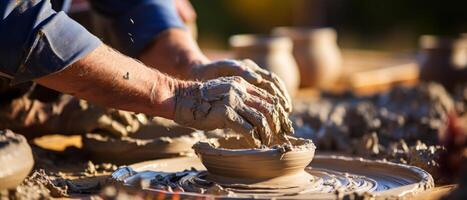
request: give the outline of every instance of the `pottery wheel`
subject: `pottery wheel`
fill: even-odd
[[[132,187],[136,186],[141,187],[145,190],[165,193],[169,195],[176,193],[187,197],[211,195],[218,197],[233,197],[248,198],[257,197],[272,198],[289,198],[301,199],[305,198],[334,199],[337,193],[369,193],[376,196],[385,197],[398,197],[410,195],[426,190],[434,186],[433,180],[430,174],[419,168],[411,166],[381,161],[373,161],[357,158],[317,155],[305,171],[311,176],[309,183],[297,186],[274,188],[255,187],[254,185],[233,185],[210,182],[208,173],[197,157],[193,157],[168,159],[149,161],[135,164],[128,167],[121,168],[112,174],[113,179],[121,182],[125,185]]]

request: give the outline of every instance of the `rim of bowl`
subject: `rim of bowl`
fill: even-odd
[[[239,149],[228,149],[220,147],[215,147],[215,145],[208,141],[200,141],[194,144],[192,148],[194,149],[196,153],[207,155],[245,155],[271,153],[291,153],[314,152],[316,149],[316,147],[312,141],[313,140],[298,138],[299,141],[303,142],[303,144],[293,146],[291,150],[284,150],[285,147],[281,146],[270,147],[266,148],[261,148]]]

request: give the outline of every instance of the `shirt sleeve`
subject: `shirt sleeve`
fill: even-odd
[[[140,54],[143,49],[150,43],[153,41],[158,34],[170,28],[179,28],[184,29],[184,25],[177,13],[173,0],[96,0],[91,0],[90,2],[94,11],[112,21],[111,31],[107,31],[115,35],[116,41],[112,41],[112,46],[127,55],[134,57]]]
[[[1,19],[0,24],[0,75],[12,79],[12,84],[29,81],[46,75],[60,71],[89,53],[100,45],[101,41],[90,33],[78,23],[71,19],[63,12],[55,12],[52,8],[49,0],[2,0],[0,3],[0,15]]]

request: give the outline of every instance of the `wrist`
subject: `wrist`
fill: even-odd
[[[188,79],[190,76],[192,66],[203,64],[209,62],[206,56],[201,51],[196,42],[189,33],[184,30],[173,28],[165,31],[159,35],[157,37],[154,41],[139,57],[142,62],[151,67],[156,68],[161,71],[180,78]]]
[[[191,127],[196,126],[191,122],[194,122],[197,114],[196,110],[198,109],[199,105],[202,100],[201,95],[202,95],[201,88],[202,83],[198,82],[190,81],[180,81],[180,83],[176,89],[175,96],[175,103],[173,115],[173,120],[181,125]]]
[[[166,89],[155,88],[157,84],[151,89],[151,94],[155,108],[163,108],[161,109],[155,109],[155,115],[163,117],[169,119],[175,119],[176,106],[177,102],[177,98],[187,95],[186,93],[192,89],[189,88],[193,88],[200,83],[192,81],[186,81],[169,77],[168,78],[165,83],[166,87],[161,87]],[[160,91],[158,92],[152,92],[154,91]]]

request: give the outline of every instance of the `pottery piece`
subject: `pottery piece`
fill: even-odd
[[[298,89],[300,80],[298,68],[292,54],[292,42],[287,37],[273,37],[249,34],[245,34],[243,35],[235,35],[230,38],[229,42],[234,52],[236,58],[241,59],[250,59],[257,63],[261,67],[270,71],[278,75],[283,80],[290,95],[294,95]]]
[[[234,137],[223,140],[219,140],[217,143],[203,142],[199,142],[194,145],[193,148],[208,171],[207,179],[223,185],[243,185],[247,184],[256,188],[283,187],[295,187],[309,183],[312,178],[310,174],[306,173],[304,169],[312,160],[314,156],[315,147],[311,140],[303,139],[299,139],[291,140],[292,146],[286,145],[269,148],[252,149],[245,146],[246,141],[241,137]]]
[[[314,28],[292,27],[278,27],[273,30],[272,35],[285,36],[291,38],[293,42],[293,55],[298,65],[300,72],[300,87],[313,87],[325,89],[333,85],[338,79],[340,77],[342,65],[342,56],[339,48],[337,44],[337,34],[335,30],[331,28]]]
[[[26,139],[21,135],[16,134],[9,130],[0,130],[0,190],[8,189],[12,189],[19,185],[26,177],[32,169],[34,162],[32,152],[30,147],[28,144]]]
[[[424,81],[433,81],[438,82],[445,86],[448,90],[452,90],[455,85],[467,82],[467,39],[459,39],[429,35],[420,36],[419,44],[420,48],[417,60],[420,66],[420,79]]]
[[[197,157],[185,157],[147,161],[120,168],[112,174],[112,179],[123,184],[124,186],[132,188],[136,187],[153,194],[163,195],[168,198],[175,196],[183,198],[201,198],[270,199],[336,199],[336,193],[343,195],[358,194],[364,193],[380,199],[406,199],[417,193],[419,193],[434,187],[433,179],[429,173],[417,167],[383,161],[375,161],[354,157],[347,157],[317,154],[314,158],[312,163],[305,170],[314,177],[311,185],[289,188],[275,188],[261,189],[253,187],[221,186],[215,182],[207,180],[206,169]],[[181,188],[183,192],[172,192],[166,188]],[[142,186],[141,182],[151,183]]]

